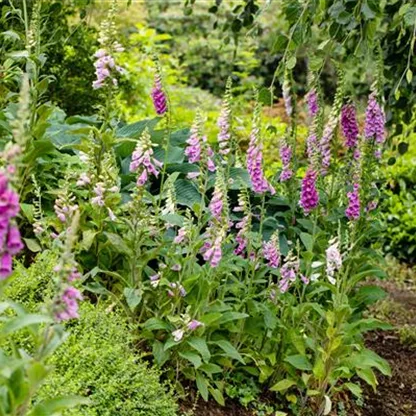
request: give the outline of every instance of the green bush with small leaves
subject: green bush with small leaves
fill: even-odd
[[[140,359],[131,347],[133,331],[122,317],[106,305],[92,305],[86,298],[80,308],[80,319],[68,324],[68,338],[49,360],[54,369],[36,398],[36,402],[61,395],[76,395],[90,398],[91,405],[64,412],[63,415],[106,416],[175,416],[177,407],[173,397],[168,388],[159,382],[159,374]],[[9,297],[15,300],[19,299],[30,311],[37,311],[44,298],[48,299],[51,293],[49,284],[54,265],[55,256],[49,252],[43,252],[28,270],[21,264],[17,265],[13,280],[7,290]]]

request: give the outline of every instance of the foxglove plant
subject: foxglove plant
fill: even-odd
[[[347,104],[342,107],[341,118],[341,124],[342,130],[345,140],[345,146],[348,148],[356,148],[358,141],[358,135],[359,133],[355,107],[353,104]]]
[[[280,264],[280,258],[279,237],[278,232],[275,232],[269,241],[263,243],[263,255],[269,267],[274,268],[278,268]]]
[[[318,206],[319,200],[319,195],[316,186],[317,176],[318,176],[317,172],[309,168],[306,173],[302,180],[301,189],[301,195],[299,203],[303,210],[306,216],[309,213]]]
[[[162,166],[162,163],[153,156],[153,147],[156,146],[152,143],[150,134],[148,128],[146,127],[139,139],[132,155],[132,159],[130,165],[130,172],[133,172],[137,174],[137,186],[142,187],[146,184],[150,176],[152,175],[156,177],[159,175],[159,170]]]
[[[319,145],[321,160],[321,173],[324,177],[327,174],[331,163],[331,142],[336,128],[338,124],[339,115],[341,110],[344,93],[344,78],[343,73],[340,71],[338,72],[339,76],[338,87],[335,96],[334,101],[329,118],[326,125],[325,125],[321,140],[320,139]]]
[[[290,166],[291,166],[292,150],[290,146],[288,145],[286,141],[282,141],[279,151],[280,151],[280,159],[281,157],[283,167],[282,171],[280,175],[280,182],[284,182],[288,180],[293,176],[293,172]]]
[[[347,193],[348,201],[348,206],[345,212],[346,217],[347,216],[349,220],[355,220],[359,219],[360,215],[361,206],[360,202],[359,189],[359,185],[358,183],[354,183],[352,191]]]
[[[116,87],[118,84],[117,74],[124,74],[124,69],[117,65],[115,59],[115,54],[124,51],[124,48],[115,40],[117,35],[114,22],[114,18],[116,13],[116,2],[113,2],[113,4],[109,11],[107,18],[101,23],[99,39],[100,49],[93,55],[96,59],[94,65],[96,69],[96,79],[92,85],[94,89],[100,89],[111,85]]]
[[[250,138],[249,147],[247,153],[246,166],[247,164],[247,170],[250,176],[252,187],[255,193],[262,194],[268,191],[273,195],[275,193],[275,189],[270,184],[267,180],[263,171],[263,163],[262,144],[260,136],[260,114],[261,108],[257,99],[253,117],[252,128]]]
[[[11,188],[8,178],[4,172],[0,172],[0,280],[3,280],[10,276],[12,272],[12,258],[24,248],[21,238],[19,230],[16,224],[15,219],[20,210],[19,197],[17,193]]]
[[[338,239],[335,238],[329,241],[329,246],[326,250],[326,274],[328,279],[330,283],[334,285],[336,284],[335,273],[341,269],[343,263],[342,258],[339,247],[340,244]]]
[[[315,88],[312,88],[308,93],[306,97],[308,108],[309,115],[312,119],[313,118],[318,114],[319,110],[318,96],[317,92]]]
[[[230,123],[231,119],[231,106],[230,108],[232,80],[230,76],[227,81],[226,88],[219,117],[217,123],[219,128],[219,132],[217,138],[219,146],[219,152],[226,162],[230,154],[231,150],[231,127]]]
[[[237,246],[234,251],[234,254],[244,257],[244,253],[247,248],[249,236],[248,235],[251,229],[252,216],[250,204],[249,197],[246,192],[242,191],[239,196],[238,201],[238,206],[233,209],[234,212],[242,212],[244,217],[235,224],[235,227],[238,231],[235,239]]]
[[[164,115],[167,112],[168,108],[166,95],[162,85],[162,80],[160,72],[160,68],[157,68],[155,73],[154,84],[151,94],[153,103],[156,113],[160,116]]]
[[[377,101],[375,91],[369,96],[368,103],[366,110],[365,129],[364,134],[367,140],[375,139],[376,144],[383,144],[385,140],[385,117],[383,109]]]

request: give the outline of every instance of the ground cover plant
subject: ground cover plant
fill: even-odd
[[[232,398],[258,414],[328,415],[340,409],[345,396],[362,403],[364,385],[376,391],[379,376],[390,377],[390,364],[365,344],[366,332],[389,329],[391,325],[366,313],[367,308],[385,295],[376,284],[362,284],[368,279],[386,279],[380,240],[383,229],[379,206],[385,207],[386,155],[390,156],[385,104],[383,51],[372,35],[366,38],[372,61],[366,75],[367,87],[355,90],[348,64],[321,55],[323,48],[311,49],[307,79],[296,77],[296,54],[301,41],[293,35],[309,9],[290,23],[289,45],[268,89],[260,82],[250,91],[230,74],[222,80],[222,99],[186,101],[181,94],[187,79],[162,43],[172,39],[139,25],[128,39],[126,52],[117,23],[118,3],[112,1],[95,30],[86,29],[89,45],[96,45],[90,64],[96,73],[83,97],[94,96],[94,113],[68,116],[58,105],[64,97],[53,85],[57,80],[55,63],[50,71],[44,29],[52,10],[43,2],[8,2],[2,12],[3,42],[0,85],[2,92],[0,115],[1,171],[0,176],[0,240],[1,244],[0,409],[3,415],[85,414],[178,415],[176,400],[217,402],[222,407]],[[285,119],[273,117],[273,105],[281,91]],[[333,74],[334,91],[328,94],[322,75],[323,68]],[[150,91],[139,100],[129,97],[128,85],[135,85],[131,91]],[[244,14],[250,16],[256,2],[247,0]],[[142,57],[140,72],[134,73],[134,56]],[[65,16],[90,3],[74,3]],[[397,245],[413,243],[404,236]],[[89,108],[80,104],[64,108]],[[296,92],[307,91],[302,100]]]

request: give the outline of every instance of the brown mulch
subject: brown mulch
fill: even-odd
[[[376,393],[369,387],[365,387],[364,398],[364,407],[355,407],[349,415],[372,416],[416,416],[416,349],[402,344],[396,331],[370,332],[366,338],[366,345],[388,361],[392,370],[392,377],[378,376],[379,384]],[[416,293],[414,285],[414,281],[405,286],[397,284],[392,280],[378,283],[382,288],[388,292],[389,300],[398,305],[401,311],[397,314],[393,311],[388,318],[392,325],[399,327],[405,324],[416,325]]]
[[[191,405],[189,403],[183,404],[181,411],[189,410],[194,408],[194,413],[191,414],[194,416],[253,416],[253,413],[236,402],[227,401],[226,406],[222,407],[212,400],[206,402],[200,397],[195,408]]]

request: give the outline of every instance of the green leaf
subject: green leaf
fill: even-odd
[[[237,312],[226,312],[221,316],[223,317],[219,320],[219,324],[223,324],[231,321],[243,319],[244,319],[250,316],[249,315],[245,313]]]
[[[368,306],[374,303],[383,299],[387,296],[386,292],[378,286],[372,285],[367,285],[359,288],[357,292],[353,298],[353,302],[358,304],[362,304]]]
[[[219,341],[215,341],[209,342],[217,345],[226,353],[226,357],[227,356],[238,361],[243,364],[245,364],[245,363],[242,357],[235,347],[228,341],[226,340],[217,340]]]
[[[24,241],[26,246],[31,252],[36,253],[41,251],[42,249],[37,240],[32,238],[23,238]]]
[[[28,416],[38,416],[53,415],[64,410],[77,407],[81,405],[90,405],[90,400],[86,398],[77,396],[68,396],[64,397],[55,398],[42,402],[35,406]]]
[[[4,337],[12,333],[31,325],[41,324],[52,323],[53,321],[51,317],[45,315],[33,314],[26,314],[24,315],[18,316],[10,319],[1,327],[0,331],[0,335]]]
[[[107,238],[113,248],[119,253],[130,254],[131,252],[130,248],[129,248],[125,242],[119,235],[114,233],[104,232],[104,234]]]
[[[163,329],[164,330],[169,330],[169,324],[158,318],[153,317],[153,318],[148,319],[143,325],[144,328],[151,331]]]
[[[411,69],[408,69],[406,73],[406,79],[409,84],[411,84],[413,78],[413,74]]]
[[[170,357],[170,353],[169,351],[165,351],[163,343],[157,340],[155,340],[152,347],[152,352],[156,362],[159,367],[162,367]]]
[[[308,359],[304,356],[299,354],[298,355],[294,355],[286,357],[284,361],[289,363],[294,367],[297,369],[307,371],[312,370],[312,366]]]
[[[211,363],[203,363],[199,368],[199,370],[211,375],[212,374],[222,373],[223,372],[223,368],[218,365]]]
[[[287,60],[286,65],[287,69],[291,70],[296,66],[296,62],[297,62],[296,56],[293,56],[291,57]]]
[[[218,312],[213,312],[215,313],[211,313],[204,315],[198,319],[206,326],[208,326],[219,320],[223,315],[222,313]]]
[[[198,371],[196,374],[196,381],[197,387],[203,399],[206,401],[208,400],[208,394],[209,396],[208,387],[208,383],[206,379],[202,374],[202,373]]]
[[[142,298],[142,294],[140,290],[138,289],[130,288],[126,288],[122,291],[126,299],[128,305],[131,311],[135,311],[134,310],[140,303]]]
[[[197,203],[201,203],[201,196],[198,190],[195,185],[191,182],[187,180],[182,179],[178,179],[175,183],[176,196],[178,204],[187,206],[191,208]]]
[[[376,391],[377,383],[378,385],[377,380],[373,371],[371,368],[365,368],[361,369],[357,369],[357,375],[368,384],[373,387],[374,391]]]
[[[179,356],[191,362],[197,370],[202,364],[202,361],[200,356],[197,354],[193,352],[189,351],[185,351],[183,352],[179,352]]]
[[[211,356],[208,346],[206,342],[203,338],[197,337],[192,337],[187,340],[188,344],[197,351],[199,352],[205,362],[208,362]]]
[[[225,406],[225,401],[224,397],[222,393],[219,389],[215,389],[211,387],[210,386],[209,391],[214,398],[221,406]]]
[[[283,379],[274,385],[269,389],[272,391],[276,391],[278,392],[289,389],[291,386],[296,385],[296,382],[294,380],[288,379]]]
[[[305,247],[309,252],[313,252],[313,239],[311,235],[307,233],[303,232],[300,234],[300,238]]]
[[[87,251],[90,249],[95,237],[97,234],[97,232],[92,230],[84,230],[82,234],[82,240],[80,244],[80,248],[83,250]]]
[[[362,396],[362,390],[360,386],[354,383],[353,383],[348,382],[343,385],[348,388],[353,395],[359,398],[363,397]]]

